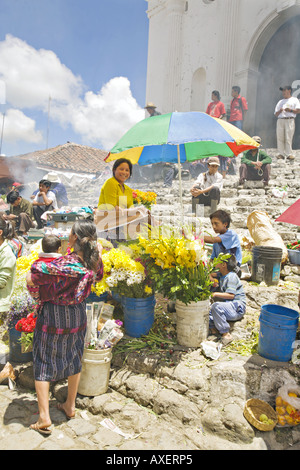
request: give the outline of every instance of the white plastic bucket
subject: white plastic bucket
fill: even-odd
[[[208,300],[197,302],[192,302],[186,305],[180,301],[176,299],[177,340],[180,345],[191,347],[200,347],[202,342],[207,339],[209,327],[209,317],[210,301]]]
[[[85,396],[97,396],[106,393],[108,388],[110,372],[110,365],[112,357],[111,349],[96,350],[84,349],[82,361],[82,370],[78,389],[78,393]]]

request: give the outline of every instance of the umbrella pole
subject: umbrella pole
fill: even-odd
[[[178,163],[178,167],[179,185],[180,196],[181,214],[181,223],[183,223],[183,208],[182,191],[182,187],[181,170],[180,153],[180,148],[178,143],[177,145],[177,149]]]

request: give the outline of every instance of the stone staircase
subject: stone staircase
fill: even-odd
[[[268,154],[273,158],[270,183],[268,187],[264,187],[262,182],[247,182],[242,186],[238,186],[240,157],[236,157],[236,175],[226,175],[220,201],[218,208],[228,211],[231,215],[232,221],[231,228],[235,230],[240,236],[249,235],[247,227],[247,217],[254,210],[266,211],[273,222],[273,226],[285,242],[296,240],[300,230],[297,226],[289,224],[275,222],[275,219],[297,200],[300,194],[300,150],[295,151],[296,159],[291,162],[276,159],[277,149],[267,149]],[[153,208],[153,215],[157,216],[163,222],[176,226],[182,221],[178,177],[170,188],[163,188],[163,180],[143,184],[127,183],[133,188],[145,191],[149,190],[157,193],[157,204]],[[74,188],[67,188],[71,206],[97,206],[102,183],[98,178],[97,180],[92,180]],[[182,198],[184,207],[183,220],[185,224],[195,220],[191,215],[191,196],[189,191],[195,180],[182,180]],[[283,188],[286,187],[288,195],[283,199],[275,197],[272,193],[273,188]],[[207,213],[204,213],[201,221],[204,229],[211,230],[210,220]]]

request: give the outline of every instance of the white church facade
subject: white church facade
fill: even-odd
[[[232,85],[241,86],[241,95],[247,98],[249,109],[245,121],[244,130],[248,133],[261,135],[265,147],[276,146],[274,108],[281,97],[279,87],[290,84],[293,88],[293,95],[300,98],[300,0],[146,0],[148,4],[149,32],[146,101],[155,103],[159,112],[164,113],[175,111],[204,111],[211,100],[211,91],[218,90],[227,110],[230,104]],[[300,125],[298,116],[294,144],[295,148],[300,148]]]

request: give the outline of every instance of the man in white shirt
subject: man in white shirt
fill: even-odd
[[[192,209],[193,213],[196,213],[197,205],[210,206],[211,214],[217,210],[217,206],[220,200],[220,193],[223,187],[223,177],[218,171],[220,164],[219,159],[216,155],[215,157],[210,157],[207,161],[208,167],[208,171],[199,175],[190,191],[192,195]]]
[[[300,113],[300,103],[297,98],[292,96],[292,86],[283,86],[285,87],[280,87],[283,97],[277,104],[275,110],[275,116],[278,118],[276,131],[277,137],[277,144],[278,154],[277,158],[282,159],[286,157],[290,160],[294,160],[295,156],[293,155],[292,144],[295,131],[295,120],[296,116]]]
[[[33,209],[33,214],[36,221],[39,229],[43,228],[44,223],[41,218],[42,214],[46,211],[56,210],[58,207],[55,194],[50,190],[51,182],[47,180],[41,180],[39,183],[39,191],[36,195],[32,203]]]

